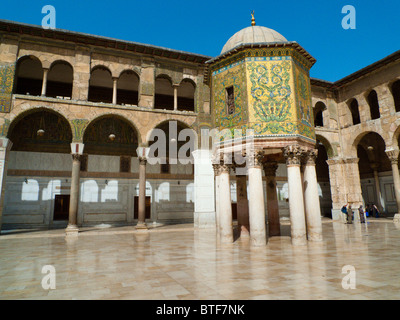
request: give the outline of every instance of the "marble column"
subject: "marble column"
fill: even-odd
[[[47,81],[48,73],[49,69],[48,68],[44,68],[43,71],[43,76],[42,85],[41,96],[46,96],[47,85]]]
[[[373,169],[375,187],[377,200],[377,205],[380,211],[380,212],[384,212],[384,207],[385,207],[384,203],[384,199],[383,199],[380,186],[378,169],[379,167],[379,163],[372,163],[371,165],[372,171]]]
[[[138,211],[138,221],[136,227],[136,229],[147,229],[147,226],[145,220],[145,212],[146,184],[146,165],[147,161],[146,157],[139,156],[139,190]]]
[[[399,158],[399,150],[397,149],[388,149],[387,148],[386,153],[389,158],[391,162],[392,168],[392,172],[394,184],[394,188],[397,206],[397,214],[400,214],[400,177],[398,164]]]
[[[117,90],[118,78],[114,77],[112,78],[113,80],[113,89],[112,104],[117,104]]]
[[[267,241],[266,235],[264,195],[262,176],[262,160],[264,155],[263,152],[257,152],[252,154],[248,155],[249,159],[248,164],[249,197],[249,210],[250,232],[250,241],[253,246],[265,246]]]
[[[318,189],[318,185],[316,173],[315,162],[317,157],[318,151],[317,149],[313,149],[308,151],[305,155],[304,176],[303,180],[304,184],[304,192],[305,210],[307,230],[307,236],[308,240],[313,241],[322,241],[322,226],[320,205]]]
[[[8,138],[2,137],[4,138],[0,138],[0,229],[1,231],[2,221],[2,216],[4,200],[5,189],[7,173],[7,169],[8,159],[12,145],[12,143]]]
[[[68,225],[65,231],[67,235],[78,234],[79,230],[77,224],[77,220],[79,200],[80,178],[80,171],[81,159],[83,151],[84,145],[81,143],[71,143],[72,164],[71,183],[70,195],[69,214],[69,218]]]
[[[216,227],[216,223],[215,193],[214,187],[215,181],[215,171],[212,162],[212,151],[205,149],[198,149],[192,152],[194,163],[194,226],[203,229]]]
[[[268,226],[269,236],[280,236],[280,226],[279,209],[279,205],[276,187],[276,171],[278,168],[278,162],[265,162],[263,165],[266,178],[267,207],[268,217]]]
[[[174,97],[174,109],[175,111],[178,110],[178,85],[173,85]]]
[[[234,239],[233,238],[232,208],[231,203],[230,178],[230,165],[226,164],[220,164],[219,191],[219,217],[220,235],[220,239],[222,243],[232,243]]]
[[[215,218],[216,232],[218,237],[220,234],[220,210],[219,206],[220,206],[219,200],[220,196],[220,188],[219,190],[220,184],[220,165],[218,164],[212,164],[213,167],[215,179]]]
[[[249,212],[248,206],[247,185],[247,175],[237,175],[236,178],[237,202],[237,217],[240,236],[248,237],[250,233]]]
[[[304,205],[304,199],[302,187],[301,170],[300,171],[302,154],[303,150],[300,146],[292,145],[284,148],[284,156],[286,159],[288,178],[288,184],[289,204],[291,228],[291,239],[293,245],[304,245],[307,243]]]

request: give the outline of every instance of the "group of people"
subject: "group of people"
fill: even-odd
[[[378,218],[381,214],[379,210],[375,204],[367,204],[365,208],[365,212],[362,205],[359,206],[358,211],[361,223],[365,223],[365,216],[368,217],[370,216]],[[352,224],[354,219],[354,216],[352,207],[348,203],[343,206],[341,210],[346,216],[346,220],[347,224]]]

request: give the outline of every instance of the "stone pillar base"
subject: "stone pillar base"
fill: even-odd
[[[146,224],[147,223],[139,222],[135,227],[136,230],[140,230],[144,231],[149,229],[148,228]]]
[[[78,235],[79,231],[79,229],[77,225],[73,225],[69,224],[65,230],[67,236],[68,235]]]
[[[398,213],[394,215],[393,222],[395,223],[399,223],[400,225],[400,213]]]

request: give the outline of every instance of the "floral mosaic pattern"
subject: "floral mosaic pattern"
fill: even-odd
[[[14,80],[15,68],[15,64],[2,64],[4,65],[0,65],[0,112],[10,112],[11,108],[11,100]]]
[[[278,61],[267,64],[267,63],[248,62],[247,66],[248,74],[251,85],[251,104],[254,110],[255,119],[258,123],[253,126],[257,134],[270,133],[274,134],[281,133],[292,133],[294,129],[291,120],[293,116],[292,110],[293,102],[291,97],[292,91],[290,85],[291,61]]]

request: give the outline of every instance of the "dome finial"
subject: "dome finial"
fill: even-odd
[[[254,15],[254,10],[252,10],[251,15],[252,16],[251,25],[254,26],[256,25]]]

